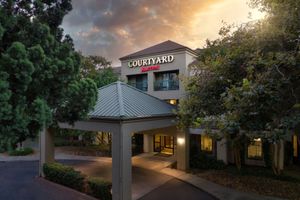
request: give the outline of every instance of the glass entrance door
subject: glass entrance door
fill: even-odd
[[[166,136],[158,135],[154,135],[154,152],[157,152],[165,154],[172,155],[174,154],[174,137],[172,136]]]

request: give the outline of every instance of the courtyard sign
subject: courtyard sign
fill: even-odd
[[[143,67],[152,65],[156,65],[168,63],[172,63],[174,60],[174,56],[172,55],[167,55],[169,56],[151,57],[153,58],[142,59],[132,60],[128,62],[128,67],[130,68]]]

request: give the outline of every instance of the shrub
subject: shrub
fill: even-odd
[[[11,156],[23,156],[31,154],[34,152],[32,148],[21,148],[23,149],[18,149],[10,151],[7,153]]]
[[[199,154],[192,156],[190,160],[190,164],[191,168],[202,169],[214,169],[219,170],[227,168],[223,161],[217,160],[214,158],[210,157],[203,153],[199,153]]]
[[[45,178],[49,180],[66,186],[75,189],[79,191],[84,191],[85,189],[85,175],[78,171],[75,171],[72,167],[61,165],[63,164],[57,163],[45,163],[43,167],[44,175],[45,173]]]
[[[93,196],[102,200],[111,200],[112,198],[111,190],[112,186],[112,183],[104,180],[100,178],[88,178],[87,182],[88,184],[88,193],[92,196]]]

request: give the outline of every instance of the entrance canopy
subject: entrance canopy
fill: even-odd
[[[76,122],[72,125],[65,123],[59,123],[60,128],[75,129],[89,131],[103,131],[112,133],[112,182],[113,200],[131,200],[131,138],[132,134],[137,132],[155,129],[171,127],[175,127],[175,107],[162,100],[147,94],[133,87],[119,81],[103,87],[98,90],[98,100],[93,110],[88,115],[88,119],[83,121]]]
[[[137,89],[122,82],[119,81],[103,87],[98,90],[98,100],[93,110],[88,115],[88,120],[76,122],[72,125],[65,123],[59,123],[60,128],[64,128],[91,131],[100,131],[115,132],[117,127],[115,125],[126,124],[130,124],[130,131],[135,132],[146,130],[166,127],[175,125],[175,112],[176,107],[162,100],[147,94]]]

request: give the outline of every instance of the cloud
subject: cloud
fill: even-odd
[[[171,40],[195,48],[203,46],[207,38],[213,39],[217,37],[218,30],[221,26],[221,21],[224,20],[228,22],[241,22],[249,20],[247,18],[249,9],[244,1],[238,0],[165,0],[167,1],[158,0],[73,0],[73,10],[65,18],[63,24],[66,33],[69,33],[73,38],[77,49],[88,55],[101,55],[113,61],[114,65],[118,65],[118,58],[144,48],[166,40]]]

